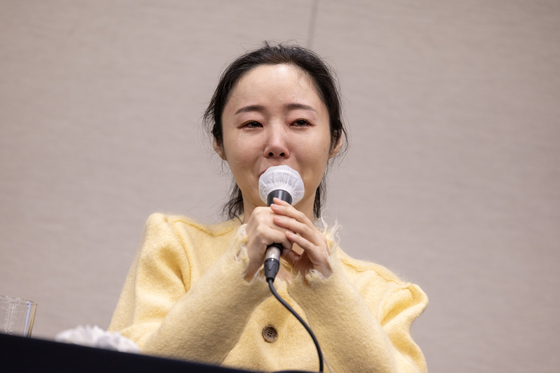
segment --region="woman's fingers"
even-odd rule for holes
[[[307,267],[309,261],[306,256],[304,257],[305,253],[303,254],[298,254],[291,250],[284,254],[283,253],[283,257],[290,266],[298,272],[304,272],[305,274],[305,267]]]
[[[285,234],[286,228],[278,227],[273,221],[274,216],[270,210],[270,209],[264,207],[255,209],[247,225],[246,231],[247,235],[257,243],[265,247],[273,243],[280,243],[285,244],[289,247],[291,247],[291,243],[286,239]]]
[[[275,214],[292,218],[310,227],[315,228],[311,221],[303,212],[299,211],[292,206],[286,202],[279,199],[275,198],[273,204],[269,206]]]
[[[306,216],[288,205],[280,207],[273,205],[271,205],[272,210],[277,214],[273,219],[274,224],[287,230],[299,235],[314,245],[326,247],[326,240],[323,235],[312,223]],[[303,249],[314,249],[305,243],[305,246],[301,245]]]
[[[322,274],[326,278],[328,278],[332,272],[332,270],[328,261],[328,256],[326,255],[319,257],[321,258],[316,257],[312,259],[313,252],[320,252],[316,251],[307,250],[302,254],[298,254],[292,250],[289,250],[283,257],[296,273],[300,273],[304,276],[308,274],[312,270],[316,270]]]
[[[315,245],[306,239],[301,236],[287,230],[286,235],[288,239],[292,244],[294,243],[301,247],[307,254],[313,263],[318,263],[322,261],[326,258],[326,253],[322,247]]]
[[[276,243],[282,244],[283,247],[289,251],[293,245],[286,236],[286,229],[278,226],[273,221],[274,214],[270,208],[264,207],[259,207],[254,210],[246,226],[247,241],[245,245],[249,259],[249,264],[245,274],[245,279],[251,279],[261,266],[262,266],[267,246]]]
[[[331,270],[328,261],[327,241],[324,236],[305,215],[285,202],[275,199],[274,204],[270,206],[275,215],[273,219],[274,224],[285,229],[285,235],[291,243],[296,244],[304,250],[304,255],[299,255],[291,251],[285,254],[284,257],[293,268],[300,272],[307,273],[310,269],[315,269],[322,273],[326,277],[330,276]]]
[[[304,251],[304,255],[300,255],[299,258],[292,256],[293,258],[297,260],[296,266],[299,271],[306,273],[311,269],[316,269],[327,278],[331,274],[331,268],[328,259],[327,244],[325,239],[324,245],[314,245],[302,237],[291,232],[287,231],[286,234],[289,240],[301,247]]]
[[[313,228],[292,218],[285,216],[274,216],[273,219],[274,224],[286,230],[286,232],[290,231],[291,232],[302,236],[316,244],[320,243],[315,241],[317,240],[316,233]]]

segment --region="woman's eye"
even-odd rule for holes
[[[296,120],[293,124],[297,126],[306,126],[310,125],[309,121],[308,121],[304,119],[298,119],[300,120]]]
[[[259,122],[253,121],[251,121],[246,123],[242,126],[245,128],[253,128],[262,127],[262,126]]]

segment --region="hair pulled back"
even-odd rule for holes
[[[328,111],[331,140],[331,152],[340,141],[347,141],[346,132],[341,117],[341,109],[340,98],[336,81],[330,68],[323,62],[319,56],[309,49],[300,46],[283,44],[271,45],[266,41],[261,48],[245,53],[230,64],[221,76],[217,87],[203,116],[203,122],[219,146],[223,146],[222,114],[231,94],[237,83],[247,72],[260,65],[290,64],[298,67],[310,77],[321,99]],[[234,181],[229,201],[224,205],[223,212],[228,218],[232,219],[242,214],[244,210],[242,192]],[[325,197],[326,190],[323,179],[316,191],[313,209],[314,218],[320,217],[322,202]]]

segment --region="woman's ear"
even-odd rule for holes
[[[222,145],[218,143],[218,141],[215,137],[213,140],[213,147],[216,153],[224,160],[226,160],[225,154]]]
[[[334,147],[333,146],[329,155],[329,159],[333,158],[333,157],[339,153],[342,147],[343,143],[343,134],[341,134],[341,135],[336,142],[335,146]]]

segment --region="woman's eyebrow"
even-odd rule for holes
[[[309,110],[315,112],[317,111],[312,107],[308,105],[299,103],[289,103],[284,105],[284,107],[285,111],[298,110]],[[240,113],[249,112],[263,112],[265,111],[265,107],[261,105],[249,105],[241,108],[236,111],[235,114],[236,115]]]
[[[288,103],[290,104],[285,104],[284,107],[286,111],[302,109],[305,110],[309,110],[315,112],[317,111],[312,107],[311,106],[299,103]]]
[[[235,115],[245,112],[254,112],[252,111],[262,112],[265,110],[264,106],[260,105],[249,105],[238,109],[235,113]]]

